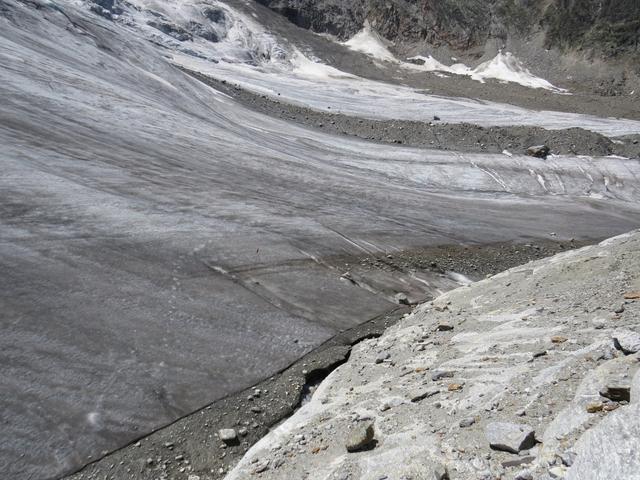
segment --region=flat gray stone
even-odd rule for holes
[[[487,425],[485,429],[485,435],[492,449],[504,451],[516,454],[522,450],[527,450],[531,448],[535,445],[535,433],[533,429],[527,425],[523,424],[518,424],[503,422],[492,422]]]
[[[505,468],[511,468],[529,464],[533,463],[535,461],[535,457],[530,455],[526,455],[528,456],[524,456],[511,460],[504,461],[500,464]]]

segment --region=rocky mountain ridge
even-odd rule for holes
[[[321,33],[329,33],[343,40],[350,38],[362,28],[365,21],[369,21],[384,38],[402,43],[425,41],[435,46],[444,44],[463,50],[481,45],[491,38],[506,40],[510,37],[521,37],[542,30],[546,35],[546,46],[551,47],[589,49],[608,56],[638,52],[640,16],[640,4],[632,0],[579,0],[565,1],[555,0],[540,2],[525,0],[391,0],[357,0],[353,1],[335,0],[314,1],[308,0],[258,0],[259,2],[284,15],[297,25]]]
[[[536,70],[556,79],[577,80],[577,84],[594,81],[590,89],[606,96],[630,94],[637,90],[637,78],[640,74],[640,52],[638,45],[640,38],[640,3],[630,0],[549,0],[540,2],[527,0],[322,0],[256,0],[282,14],[295,24],[318,33],[329,33],[341,40],[349,39],[368,23],[380,35],[391,42],[399,55],[433,54],[440,60],[452,62],[451,56],[472,63],[503,48],[514,51]]]

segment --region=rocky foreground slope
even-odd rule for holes
[[[458,288],[417,309],[380,338],[367,340],[355,347],[348,362],[333,372],[320,386],[309,403],[253,447],[227,479],[415,479],[627,479],[640,478],[640,376],[637,372],[640,346],[640,231],[595,245],[524,265],[466,287]]]

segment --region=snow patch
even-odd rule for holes
[[[450,66],[448,66],[440,62],[432,56],[424,57],[426,56],[414,56],[407,59],[408,60],[418,62],[424,62],[422,63],[404,63],[403,65],[405,68],[430,72],[444,72],[459,75],[469,75],[472,70],[464,64],[460,63],[456,63]]]
[[[310,59],[297,49],[294,49],[294,54],[292,55],[291,62],[295,73],[303,77],[318,79],[324,79],[328,80],[334,78],[357,78],[352,75],[320,62]]]
[[[453,74],[470,76],[474,80],[484,83],[488,79],[515,83],[534,89],[544,89],[560,93],[567,93],[567,91],[553,85],[545,79],[533,75],[516,56],[509,52],[500,52],[492,59],[482,63],[473,69],[461,63],[457,63],[450,66],[445,65],[431,56],[416,56],[408,58],[409,60],[425,62],[421,64],[411,63],[402,63],[403,67],[415,70],[420,70],[428,72],[444,72]]]
[[[557,92],[566,92],[566,90],[556,87],[549,82],[532,74],[523,64],[523,63],[512,54],[508,52],[504,53],[500,52],[491,60],[483,63],[477,66],[472,72],[471,77],[476,80],[483,82],[486,79],[495,79],[500,81],[516,83],[528,87],[536,89],[540,88]]]
[[[395,63],[399,63],[398,59],[389,51],[386,44],[387,42],[376,32],[372,29],[368,22],[365,22],[364,28],[359,33],[343,44],[352,50],[360,52],[372,57],[378,60]]]

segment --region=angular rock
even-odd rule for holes
[[[408,397],[410,401],[415,403],[427,398],[437,395],[441,391],[436,388],[420,388],[409,392]]]
[[[238,442],[238,438],[237,433],[234,429],[222,429],[218,431],[218,435],[221,441],[228,445],[232,445]]]
[[[604,406],[602,402],[592,402],[594,403],[589,403],[586,407],[586,411],[589,413],[595,413],[600,412],[602,411]]]
[[[613,336],[613,340],[615,348],[621,351],[626,354],[632,354],[637,353],[640,349],[640,335],[636,332],[629,330],[621,330],[615,332]]]
[[[436,328],[437,331],[450,331],[454,329],[455,328],[451,325],[447,324],[439,324]]]
[[[536,146],[532,146],[530,147],[526,150],[527,155],[534,156],[534,157],[546,159],[550,152],[550,148],[548,146],[544,145],[540,145]]]
[[[609,384],[599,391],[600,395],[611,400],[618,402],[623,401],[630,402],[631,390],[630,385],[625,385]]]
[[[552,467],[548,472],[550,477],[554,479],[561,479],[566,477],[566,475],[567,471],[565,467],[561,466],[556,466],[558,467]]]
[[[504,451],[516,454],[523,450],[527,450],[531,448],[535,445],[535,433],[533,429],[527,425],[523,424],[517,424],[505,422],[492,422],[487,425],[485,429],[485,435],[492,449]]]
[[[401,305],[410,305],[411,303],[408,298],[406,294],[402,293],[398,293],[394,296],[395,302]]]
[[[375,362],[376,364],[380,364],[384,362],[386,360],[390,358],[390,354],[387,352],[382,352],[376,357]]]
[[[473,417],[470,417],[463,419],[459,422],[459,426],[462,428],[470,427],[471,426],[476,423],[476,419]]]
[[[372,445],[375,436],[374,423],[370,421],[368,422],[359,424],[355,426],[350,432],[345,443],[345,446],[348,452],[356,452],[364,449]]]

